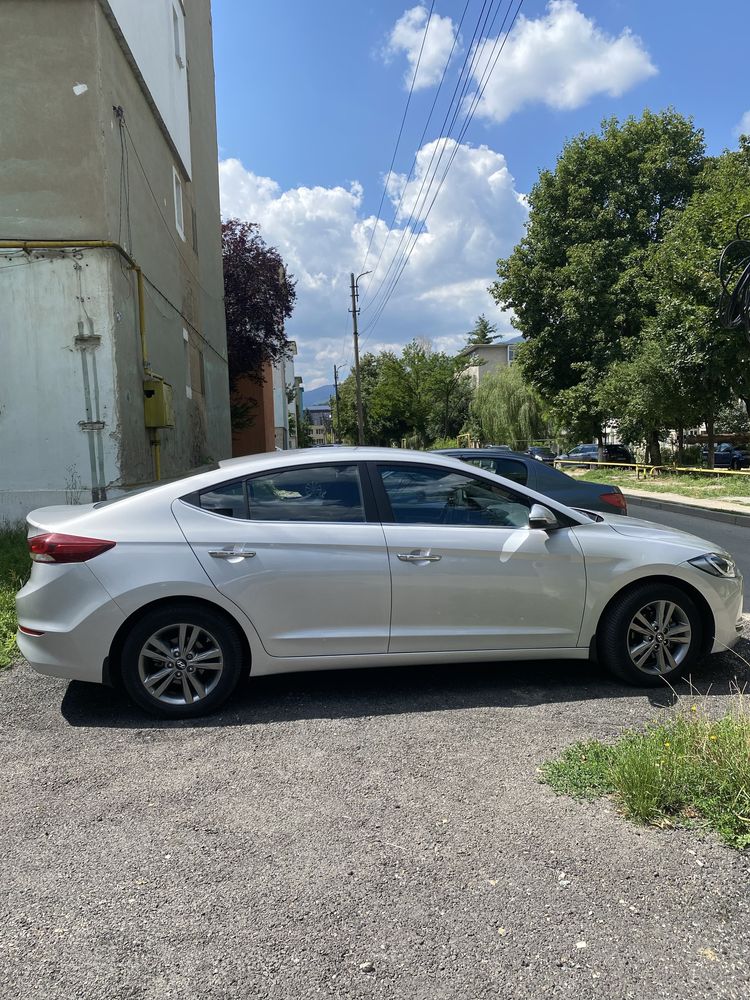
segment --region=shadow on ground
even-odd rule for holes
[[[691,692],[690,681],[680,681],[674,691],[666,685],[654,688],[634,688],[610,678],[597,665],[584,661],[530,661],[475,664],[439,665],[431,667],[391,667],[290,674],[252,678],[244,682],[225,708],[208,717],[191,720],[163,720],[151,717],[133,705],[121,691],[75,681],[69,684],[61,705],[62,714],[71,726],[137,729],[238,726],[325,718],[340,719],[478,708],[509,708],[608,699],[641,697],[653,707],[668,707]],[[693,688],[703,696],[726,696],[750,684],[750,641],[743,640],[734,651],[708,658],[692,675]]]

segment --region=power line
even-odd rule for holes
[[[373,270],[373,276],[368,283],[362,295],[363,301],[367,298],[372,283],[398,217],[406,188],[416,167],[418,153],[422,146],[444,82],[448,68],[460,36],[460,31],[471,0],[466,0],[462,15],[455,33],[452,46],[441,75],[425,125],[422,131],[412,163],[403,188],[384,242]],[[366,311],[370,306],[364,305],[361,311]],[[375,230],[373,230],[370,241],[371,246]],[[386,192],[384,187],[383,198]],[[383,199],[381,198],[381,208]]]
[[[418,192],[407,220],[402,230],[396,249],[376,292],[367,306],[363,307],[363,311],[372,307],[384,287],[400,253],[412,222],[418,217],[417,212],[425,186],[430,178],[428,193],[434,178],[432,167],[442,137],[442,148],[435,168],[435,172],[442,158],[446,144],[452,130],[471,77],[471,72],[476,61],[477,51],[474,47],[475,38],[482,32],[487,24],[495,0],[484,0],[452,94],[439,131],[439,139],[433,149]],[[395,223],[408,184],[408,180],[402,191],[400,201],[393,219]],[[365,292],[369,295],[370,285]]]
[[[371,334],[394,291],[420,236],[424,230],[428,218],[443,185],[484,92],[517,18],[524,0],[519,0],[507,32],[502,35],[502,30],[507,20],[512,4],[511,0],[498,36],[491,51],[485,68],[463,124],[437,188],[427,210],[422,216],[420,226],[410,239],[401,261],[375,316],[364,332],[363,344]],[[433,180],[437,173],[436,168]],[[501,36],[502,41],[498,46]]]
[[[434,9],[435,0],[432,0],[415,68],[395,144],[390,164],[383,187],[376,219],[374,223],[366,253],[360,270],[364,271],[378,224],[389,182],[393,169],[404,127],[420,65],[422,56]]]

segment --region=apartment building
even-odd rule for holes
[[[0,167],[0,334],[5,360],[0,372],[0,518],[17,519],[35,505],[100,500],[126,487],[176,475],[232,453],[223,297],[214,78],[210,0],[0,0],[0,118],[4,143]]]
[[[515,352],[519,345],[523,343],[523,337],[519,334],[502,340],[487,344],[469,345],[460,352],[460,356],[476,358],[477,363],[470,366],[467,370],[475,390],[488,374],[513,363]]]

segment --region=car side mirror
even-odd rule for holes
[[[534,502],[529,513],[529,528],[533,529],[550,530],[560,525],[554,513],[548,507]]]

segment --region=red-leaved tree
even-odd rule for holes
[[[260,234],[259,225],[230,218],[222,223],[222,249],[230,384],[234,385],[239,377],[246,376],[261,380],[264,362],[277,362],[284,354],[288,345],[284,330],[285,320],[291,316],[296,296],[294,279],[286,271],[282,257],[276,249],[267,245]]]

